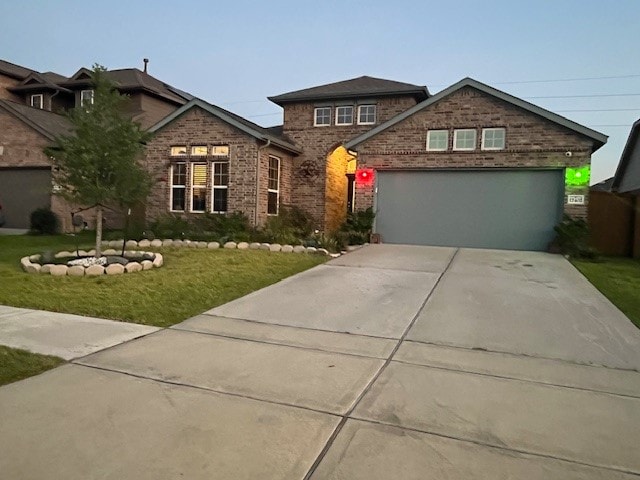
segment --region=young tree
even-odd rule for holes
[[[57,168],[56,181],[61,187],[58,193],[74,203],[96,208],[96,258],[101,256],[103,209],[111,205],[129,208],[146,198],[151,186],[151,178],[139,161],[149,134],[141,130],[140,126],[124,114],[127,98],[121,95],[110,80],[105,76],[105,68],[96,64],[93,69],[92,80],[94,89],[93,102],[71,110],[67,115],[73,127],[71,134],[56,137],[54,145],[44,150]]]

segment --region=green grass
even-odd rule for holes
[[[74,248],[74,239],[64,236],[0,236],[0,276],[3,285],[0,289],[0,304],[58,312],[64,312],[150,325],[166,327],[324,262],[327,258],[319,255],[272,253],[265,251],[214,250],[185,248],[163,249],[164,265],[161,269],[115,276],[87,277],[54,277],[42,274],[26,274],[20,269],[19,261],[22,256],[38,253],[46,249],[57,251]],[[84,236],[80,248],[91,248],[91,237]]]
[[[35,354],[24,350],[0,346],[0,386],[20,380],[43,372],[64,363],[63,359],[57,357],[44,355]]]
[[[624,312],[635,325],[640,328],[640,261],[628,258],[612,257],[603,257],[600,261],[594,262],[573,260],[573,263],[584,276],[614,304],[623,312]]]

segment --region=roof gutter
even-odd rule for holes
[[[260,159],[261,153],[264,149],[268,148],[271,144],[271,139],[266,139],[266,144],[258,147],[257,151],[256,164],[256,202],[254,220],[254,227],[258,227],[259,211],[259,197],[260,169]]]

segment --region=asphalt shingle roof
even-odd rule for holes
[[[64,116],[42,109],[32,107],[19,103],[13,102],[8,100],[0,99],[0,108],[15,116],[48,138],[52,140],[57,136],[72,134],[72,126],[69,120]]]
[[[0,72],[6,75],[20,80],[26,78],[30,74],[36,71],[5,61],[6,60],[0,60]]]
[[[286,93],[276,96],[268,97],[270,101],[279,104],[302,101],[329,99],[337,99],[370,96],[413,95],[420,101],[429,97],[429,93],[427,87],[367,76],[360,77]]]

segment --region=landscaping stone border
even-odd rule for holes
[[[41,265],[37,262],[42,258],[40,254],[23,257],[20,262],[24,271],[28,273],[38,273],[49,274],[52,276],[88,276],[115,275],[126,273],[133,273],[162,267],[164,262],[162,254],[156,252],[138,251],[132,251],[126,250],[124,256],[127,257],[147,255],[153,256],[153,260],[150,259],[139,262],[132,261],[125,265],[117,264],[113,264],[105,266],[97,265],[93,265],[86,267],[78,265],[69,267],[70,266],[59,264],[47,264]],[[90,256],[95,255],[95,250],[86,251],[80,250],[76,252],[62,251],[55,254],[55,258],[74,258],[78,256]],[[111,249],[107,249],[102,252],[105,255],[117,255],[122,252]]]
[[[121,240],[103,241],[100,245],[105,248],[102,255],[120,255],[124,243],[125,256],[137,256],[147,254],[155,256],[153,260],[145,260],[141,262],[130,262],[126,265],[112,264],[107,266],[93,265],[87,267],[52,264],[41,265],[38,263],[41,257],[39,254],[23,257],[20,262],[24,271],[28,273],[43,273],[55,276],[85,276],[116,275],[126,273],[132,273],[161,267],[164,261],[161,253],[136,250],[129,250],[135,248],[163,248],[167,247],[184,248],[216,249],[220,248],[246,250],[266,250],[271,252],[320,254],[335,257],[342,255],[338,253],[333,254],[323,248],[274,244],[253,242],[226,242],[223,246],[218,242],[193,241],[189,240],[157,239],[151,240],[143,239],[139,241],[129,240],[125,242]],[[77,252],[61,251],[55,254],[55,258],[59,258],[95,255],[95,250],[78,250]]]
[[[147,248],[151,247],[155,248],[174,247],[178,248],[182,247],[206,249],[219,249],[219,248],[244,250],[249,249],[258,249],[267,250],[271,252],[294,253],[313,253],[331,256],[340,256],[340,254],[332,254],[324,248],[306,247],[302,245],[297,246],[252,242],[253,243],[243,242],[238,243],[230,241],[223,244],[214,241],[210,242],[173,239],[155,239],[153,240],[143,239],[139,241],[129,240],[124,244],[124,248]],[[101,245],[105,247],[122,249],[123,245],[123,240],[113,240],[111,241],[103,241]]]

